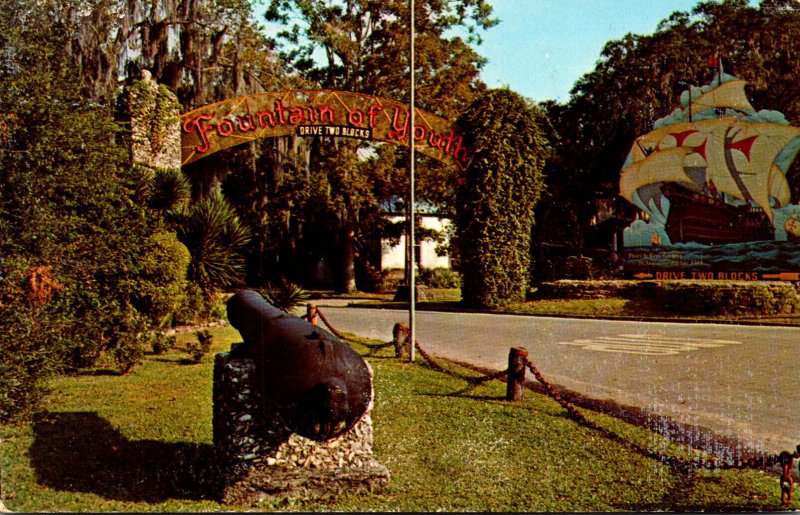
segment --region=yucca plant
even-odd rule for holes
[[[150,179],[150,193],[149,203],[152,208],[159,211],[166,212],[183,207],[188,201],[191,194],[191,185],[189,181],[179,168],[161,168],[154,171]]]
[[[210,292],[219,288],[240,283],[245,271],[245,262],[243,251],[252,238],[252,231],[241,223],[233,208],[220,193],[216,193],[190,206],[183,218],[178,229],[178,237],[189,250],[192,259],[189,268],[189,278],[198,283],[205,292]]]
[[[306,301],[309,297],[309,293],[299,285],[283,278],[277,286],[270,284],[265,288],[260,291],[261,295],[271,304],[281,310],[288,312]]]

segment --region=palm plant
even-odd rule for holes
[[[245,261],[243,251],[252,238],[252,231],[241,223],[234,209],[220,193],[216,193],[190,206],[186,211],[178,228],[178,237],[189,250],[192,259],[189,268],[189,278],[198,283],[205,292],[211,292],[219,288],[241,283],[245,269]]]
[[[191,193],[191,185],[189,181],[179,168],[166,168],[155,170],[150,179],[150,187],[152,192],[149,199],[149,203],[152,208],[158,211],[165,212],[180,208],[186,204],[190,197]]]

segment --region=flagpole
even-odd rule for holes
[[[416,261],[415,242],[415,140],[414,136],[415,120],[415,0],[410,0],[410,113],[409,117],[410,121],[408,134],[410,149],[410,180],[409,203],[409,241],[410,251],[408,255],[410,260],[409,271],[409,325],[410,361],[415,361],[416,325],[415,307],[416,301],[416,291],[415,268]]]

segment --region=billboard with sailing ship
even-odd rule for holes
[[[635,139],[622,170],[619,184],[621,196],[640,208],[642,215],[624,230],[624,270],[629,275],[641,278],[725,279],[798,279],[800,268],[800,221],[800,205],[791,204],[791,188],[785,176],[800,149],[800,128],[789,125],[782,113],[770,110],[754,110],[745,93],[746,82],[719,70],[713,82],[700,88],[691,87],[682,94],[680,107],[654,124],[653,130]]]

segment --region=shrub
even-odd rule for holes
[[[173,334],[168,334],[156,331],[156,332],[151,333],[150,338],[151,347],[153,354],[160,355],[171,349],[175,348],[177,340],[176,336]]]
[[[202,330],[194,333],[196,337],[196,341],[190,341],[187,345],[187,351],[195,363],[199,363],[205,355],[209,353],[213,340],[213,335],[207,330]]]
[[[209,295],[221,288],[241,283],[245,272],[245,260],[243,253],[252,236],[250,229],[240,223],[234,209],[221,194],[214,194],[192,205],[184,217],[179,221],[178,236],[188,249],[191,256],[189,271],[189,278],[195,282]]]
[[[220,295],[212,291],[205,291],[196,283],[190,281],[187,286],[185,300],[182,306],[176,314],[175,324],[196,324],[225,318],[225,305],[222,303]]]
[[[186,279],[190,258],[189,252],[173,232],[158,232],[149,238],[145,243],[140,260],[140,273],[135,290],[135,301],[137,309],[148,318],[151,326],[163,328],[170,326],[177,313],[186,302],[188,283]]]
[[[424,284],[431,288],[440,288],[444,289],[449,288],[461,288],[461,277],[455,272],[446,268],[436,268],[434,269],[420,269],[419,278],[420,283]]]
[[[259,293],[271,304],[277,308],[287,312],[298,306],[308,300],[309,294],[300,286],[283,278],[278,286],[268,285],[267,288],[260,290]]]
[[[684,315],[741,315],[745,314],[762,315],[791,314],[800,311],[800,297],[792,284],[761,282],[676,282],[661,282],[655,296],[656,300],[668,311]]]
[[[473,103],[458,123],[465,130],[464,143],[473,155],[464,175],[465,182],[457,189],[456,212],[456,242],[461,260],[460,269],[463,278],[462,295],[465,304],[477,307],[490,307],[524,300],[530,281],[530,243],[534,209],[543,186],[542,168],[549,153],[547,140],[540,126],[546,119],[542,111],[518,94],[506,89],[488,91]]]
[[[0,347],[2,351],[0,355],[0,423],[9,423],[28,418],[35,412],[47,392],[44,381],[55,369],[52,359],[53,353],[50,347],[54,334],[41,334],[47,331],[46,327],[34,322],[34,316],[30,309],[23,305],[18,304],[0,305]]]

